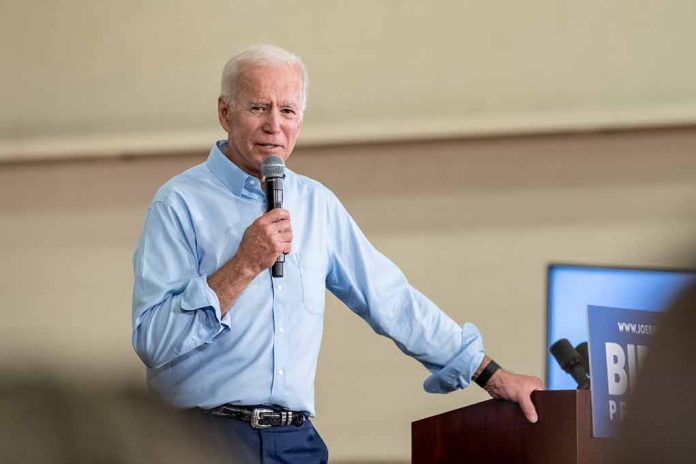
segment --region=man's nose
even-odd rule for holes
[[[265,132],[270,133],[275,133],[280,132],[281,120],[279,112],[274,109],[267,112],[263,127],[262,127]]]

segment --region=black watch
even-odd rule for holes
[[[489,380],[493,375],[496,372],[502,367],[492,359],[483,370],[474,380],[481,388],[485,387]]]

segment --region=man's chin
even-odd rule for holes
[[[270,150],[262,152],[261,152],[257,158],[256,156],[258,162],[259,168],[262,164],[264,159],[265,160],[268,156],[276,156],[280,158],[284,161],[286,161],[288,157],[284,151],[280,150]]]

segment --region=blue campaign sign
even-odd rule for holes
[[[595,306],[588,306],[589,338],[593,431],[593,437],[613,437],[629,406],[626,400],[636,381],[636,375],[657,332],[657,325],[661,314],[657,312]]]

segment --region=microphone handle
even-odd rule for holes
[[[571,375],[578,385],[578,389],[590,389],[590,380],[588,377],[587,373],[581,364],[576,364],[568,369],[567,372]]]
[[[284,273],[284,267],[285,255],[281,254],[273,265],[272,268],[272,277],[277,278],[282,278]]]
[[[282,208],[283,200],[283,186],[282,177],[266,178],[266,195],[267,211],[277,208]],[[277,278],[282,278],[284,273],[284,269],[285,255],[281,253],[278,257],[272,267],[272,277]]]

